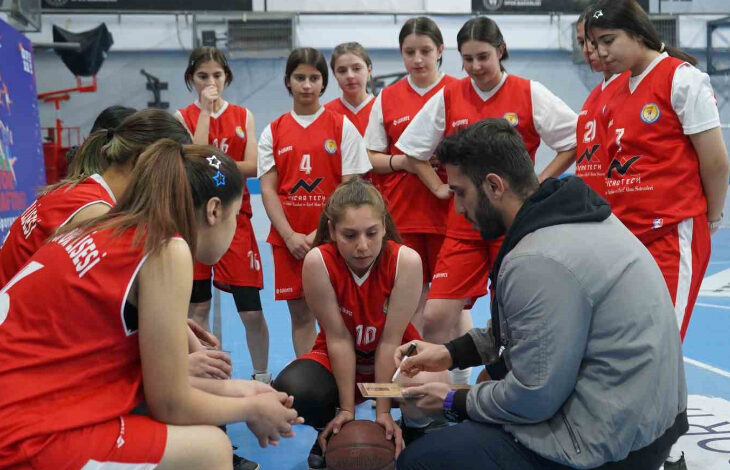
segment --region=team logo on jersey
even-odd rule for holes
[[[331,154],[335,154],[337,151],[337,144],[335,140],[333,139],[326,139],[324,143],[324,148],[327,153]]]
[[[241,139],[244,139],[246,135],[244,129],[240,126],[236,126],[235,132],[237,136]]]
[[[324,178],[319,177],[312,181],[308,181],[301,179],[293,186],[289,193],[291,196],[301,189],[311,194],[317,188]]]
[[[519,118],[517,113],[512,112],[508,112],[502,117],[505,119],[514,127],[516,127],[517,126],[519,122]]]
[[[647,103],[642,109],[640,115],[641,120],[646,124],[651,124],[655,123],[659,119],[661,115],[661,111],[658,106],[654,103]]]

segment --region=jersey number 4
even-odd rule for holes
[[[0,291],[0,326],[4,323],[8,316],[10,305],[10,297],[7,292],[13,285],[29,275],[43,268],[45,266],[33,260],[14,276]]]
[[[307,173],[305,174],[310,174],[312,170],[311,162],[311,158],[310,154],[304,154],[303,156],[302,154],[302,159],[300,165],[300,171]]]

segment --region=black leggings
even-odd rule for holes
[[[273,385],[276,390],[284,392],[294,397],[294,407],[300,416],[305,419],[305,423],[317,429],[322,429],[334,418],[339,404],[339,397],[337,385],[333,374],[321,364],[311,359],[296,359],[284,368],[274,381]]]

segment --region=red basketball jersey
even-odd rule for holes
[[[208,143],[216,147],[236,161],[243,161],[248,137],[246,133],[247,111],[245,107],[226,102],[216,115],[210,118]],[[179,110],[189,131],[194,134],[196,129],[201,110],[198,103],[193,103],[187,107]],[[245,214],[250,218],[252,214],[249,192],[245,184],[240,212]]]
[[[375,100],[370,94],[368,103],[355,113],[349,108],[345,104],[341,98],[336,98],[325,104],[325,108],[345,116],[355,125],[361,136],[364,136],[367,127],[369,122],[370,113],[372,109]]]
[[[363,278],[357,280],[351,272],[334,244],[325,244],[318,247],[333,287],[344,322],[354,341],[356,351],[357,371],[361,374],[372,374],[376,350],[384,328],[388,311],[388,303],[398,270],[399,253],[402,245],[389,241],[384,245],[380,256],[371,269]],[[326,345],[326,338],[323,331],[319,332],[313,351]],[[403,337],[418,338],[418,333],[413,325],[409,323]]]
[[[626,73],[609,81],[605,86],[603,82],[596,86],[586,100],[578,117],[576,129],[576,135],[577,141],[575,175],[579,177],[597,193],[605,197],[605,173],[608,162],[607,161],[605,138],[605,129],[603,125],[602,114],[605,106],[611,99],[613,95],[620,87],[627,86],[629,73]]]
[[[531,85],[529,80],[509,74],[501,87],[495,94],[485,101],[477,94],[469,77],[464,78],[444,89],[445,123],[445,135],[450,135],[461,129],[486,118],[506,118],[521,135],[533,162],[541,140],[533,121]],[[447,223],[448,228],[446,235],[452,238],[467,240],[481,240],[481,235],[464,216],[455,212],[452,198]]]
[[[606,107],[605,113],[608,166],[606,172],[606,197],[617,217],[638,237],[650,236],[651,231],[675,224],[685,219],[706,213],[707,205],[700,176],[698,156],[688,136],[683,133],[683,127],[671,104],[671,95],[674,72],[684,63],[677,58],[667,57],[659,62],[643,79],[632,94],[627,83],[623,83]]]
[[[83,180],[74,186],[69,185],[61,187],[41,196],[35,201],[14,221],[0,250],[0,287],[5,285],[58,228],[66,223],[71,219],[82,209],[92,204],[103,203],[111,207],[116,204],[113,194],[100,175],[96,174]]]
[[[308,127],[302,127],[289,112],[284,114],[270,124],[274,162],[278,175],[278,194],[285,214],[292,229],[297,232],[307,234],[316,229],[321,212],[328,197],[342,181],[342,151],[343,115],[325,109]],[[267,241],[273,245],[287,246],[272,224]]]
[[[32,436],[39,436],[106,421],[130,412],[143,398],[136,309],[127,303],[127,297],[137,272],[144,261],[143,242],[133,245],[134,228],[116,236],[110,228],[79,236],[80,230],[56,236],[43,246],[0,292],[0,361],[0,462],[8,462],[13,456],[7,455],[9,446]]]
[[[371,173],[371,179],[387,201],[390,213],[399,231],[403,233],[421,233],[444,234],[446,230],[446,216],[448,208],[448,201],[438,200],[416,175],[403,171],[398,171],[387,174],[379,174]],[[413,89],[406,77],[382,90],[380,95],[384,126],[389,142],[387,154],[403,154],[395,145],[410,121],[430,98],[446,85],[455,81],[454,77],[444,75],[438,84],[422,96]],[[438,172],[442,181],[446,182],[445,170],[439,168]]]

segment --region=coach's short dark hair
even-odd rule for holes
[[[445,138],[436,150],[436,154],[440,163],[454,165],[478,187],[483,183],[487,174],[494,173],[507,180],[513,191],[521,197],[526,198],[539,187],[532,160],[520,135],[507,120],[500,118],[489,118],[478,122],[458,133]]]

